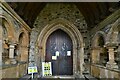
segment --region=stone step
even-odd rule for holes
[[[87,74],[83,76],[86,78],[84,78],[79,76],[79,78],[75,78],[74,76],[57,76],[45,77],[36,78],[32,79],[34,80],[99,80],[94,77],[88,74]],[[18,80],[32,80],[31,78],[31,75],[27,75],[25,76],[24,76]]]
[[[84,75],[86,80],[99,80],[94,77],[88,74]]]

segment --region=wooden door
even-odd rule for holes
[[[72,41],[68,34],[67,34],[63,31],[59,29],[60,30],[57,30],[50,35],[47,40],[46,45],[46,54],[45,61],[48,62],[52,62],[52,71],[53,75],[73,75],[73,60],[72,47],[73,49]],[[56,56],[56,59],[52,58]],[[59,56],[58,54],[59,52]]]

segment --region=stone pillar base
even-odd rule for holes
[[[81,80],[79,79],[85,80],[85,79],[84,75],[79,74],[75,74],[75,76],[74,74],[75,80]]]
[[[118,69],[118,67],[117,63],[113,62],[114,63],[108,62],[107,61],[106,67],[112,69]]]
[[[83,74],[89,74],[90,73],[89,70],[85,69],[83,72]]]
[[[4,63],[7,64],[16,64],[18,62],[14,59],[9,59]]]
[[[11,64],[17,64],[17,61],[15,59],[11,59]]]

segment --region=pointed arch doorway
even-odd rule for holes
[[[72,41],[68,34],[63,31],[60,29],[59,29],[55,31],[48,37],[46,44],[46,50],[45,61],[48,62],[52,62],[52,74],[55,75],[73,75],[73,57],[72,53],[73,47]]]
[[[40,74],[41,73],[42,75],[42,64],[41,66],[42,62],[48,61],[46,59],[47,54],[46,56],[46,54],[49,52],[46,52],[47,48],[47,44],[46,46],[47,41],[49,41],[49,37],[53,34],[58,30],[60,29],[64,33],[67,35],[68,35],[69,39],[71,39],[70,41],[72,44],[71,43],[72,47],[71,53],[72,57],[72,62],[71,60],[72,64],[71,69],[72,69],[70,74],[68,73],[64,73],[66,72],[61,73],[58,71],[54,72],[53,78],[55,74],[56,75],[60,76],[60,74],[65,75],[83,75],[82,73],[84,70],[83,63],[84,65],[84,44],[83,39],[81,34],[75,25],[74,25],[68,21],[64,19],[56,19],[54,20],[49,24],[45,26],[42,30],[39,35],[36,43],[36,47],[35,50],[38,51],[35,57],[36,61],[36,62],[38,66],[41,70]],[[54,55],[49,55],[52,56],[56,56]],[[66,69],[61,70],[63,71]],[[50,56],[49,58],[51,58]],[[56,64],[58,64],[57,62]],[[55,55],[55,52],[54,53]]]

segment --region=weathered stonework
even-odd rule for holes
[[[30,28],[25,24],[23,20],[21,21],[20,17],[18,17],[18,15],[12,11],[11,12],[11,8],[5,3],[1,3],[3,4],[0,3],[1,5],[0,6],[2,9],[0,9],[2,12],[0,14],[0,21],[1,19],[0,26],[0,45],[1,43],[0,50],[0,73],[1,71],[0,79],[1,77],[4,78],[17,78],[23,76],[25,74],[26,74],[28,58],[28,50],[29,40],[29,36]],[[19,58],[21,59],[17,59],[18,55],[20,55]],[[18,48],[19,45],[19,50]],[[25,62],[23,63],[20,62]],[[21,35],[22,33],[22,37]],[[8,73],[9,71],[9,75]]]
[[[30,38],[30,49],[29,62],[30,60],[29,66],[38,65],[38,64],[36,64],[38,61],[38,59],[36,55],[38,54],[39,55],[38,53],[43,53],[39,50],[41,50],[41,48],[40,43],[38,46],[40,46],[40,47],[35,46],[37,45],[35,44],[39,42],[39,41],[37,42],[39,34],[40,34],[44,31],[41,31],[46,27],[53,23],[58,21],[61,20],[62,23],[62,19],[65,20],[66,20],[75,25],[75,26],[79,31],[82,35],[82,37],[85,42],[83,43],[82,44],[84,45],[85,49],[86,49],[84,53],[85,55],[82,56],[83,57],[85,56],[86,60],[88,58],[87,55],[89,53],[88,51],[89,43],[88,38],[89,40],[89,35],[88,37],[89,32],[87,30],[87,25],[84,19],[84,18],[80,12],[74,4],[62,3],[48,3],[43,9],[38,16],[34,24],[34,28],[32,30]],[[77,59],[78,58],[79,61],[81,55],[78,55]],[[81,43],[78,43],[78,46],[79,44],[81,45]],[[41,61],[40,59],[39,61],[40,63]],[[41,64],[39,63],[39,64],[40,66]],[[75,66],[77,64],[76,62]],[[79,50],[79,46],[78,47]],[[84,51],[84,48],[83,49]]]
[[[58,29],[60,29],[66,32],[70,37],[73,43],[73,75],[79,77],[85,73],[86,75],[86,73],[98,78],[115,78],[120,79],[120,17],[119,12],[120,14],[120,9],[116,11],[111,15],[107,18],[97,25],[92,29],[88,31],[88,28],[84,18],[78,8],[72,3],[47,3],[47,4],[39,14],[36,19],[31,34],[30,32],[31,30],[27,24],[5,3],[0,3],[0,14],[0,79],[2,78],[1,77],[6,78],[17,78],[21,77],[26,74],[27,74],[27,67],[30,66],[37,66],[38,68],[39,75],[40,77],[42,72],[41,65],[42,67],[41,62],[46,60],[45,59],[46,47],[46,43],[47,39],[51,33]],[[29,35],[30,37],[30,44],[29,41]],[[29,60],[29,66],[28,63],[28,58]]]
[[[119,67],[120,67],[119,63],[120,63],[118,58],[119,56],[119,32],[120,18],[114,19],[114,21],[110,21],[110,19],[108,23],[110,24],[105,23],[107,24],[102,24],[107,21],[108,18],[109,20],[109,16],[106,20],[105,19],[103,23],[102,21],[99,28],[99,31],[94,30],[96,29],[91,30],[94,32],[91,32],[91,37],[89,38],[93,39],[91,41],[91,57],[92,61],[91,59],[93,65],[91,65],[91,75],[95,76],[93,77],[102,78],[115,78],[119,79],[120,72],[119,71]],[[101,55],[101,49],[96,52],[95,53],[96,49],[96,48],[101,47],[97,44],[99,44],[99,37],[102,36],[103,38],[104,43],[103,48],[106,48],[107,52],[108,50],[107,54],[109,55],[105,56],[109,59],[106,65],[104,65],[104,66],[100,64],[100,60],[101,61],[103,60],[99,58],[101,57],[99,57],[97,59],[96,55],[98,56],[100,53]],[[103,25],[107,25],[103,27],[104,26],[100,26]],[[119,16],[118,13],[117,16]],[[110,18],[112,16],[111,14]],[[102,52],[105,53],[105,52],[106,51]],[[119,9],[118,11],[120,12]],[[99,32],[99,36],[98,34]]]
[[[88,39],[87,34],[88,34],[87,30],[87,26],[85,21],[84,18],[80,12],[74,4],[60,3],[54,3],[56,4],[52,3],[48,3],[42,11],[41,11],[34,24],[34,29],[33,27],[31,35],[30,39],[31,37],[30,41],[31,39],[30,44],[31,47],[30,52],[30,56],[34,55],[34,53],[37,53],[32,50],[35,48],[35,44],[39,34],[45,26],[50,24],[53,20],[58,19],[65,19],[69,21],[76,26],[81,33],[84,38],[85,40],[86,38],[85,42],[86,43],[85,48],[87,48],[89,44],[88,45],[88,41],[86,41]],[[33,58],[32,57],[29,61],[33,61],[35,60],[30,60],[35,58]],[[87,52],[85,49],[85,53]]]

